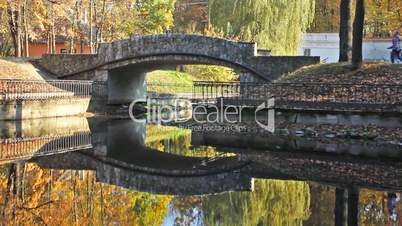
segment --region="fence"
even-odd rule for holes
[[[20,159],[43,156],[48,155],[60,153],[68,151],[82,150],[85,149],[92,148],[91,139],[91,133],[82,133],[76,134],[69,136],[50,136],[35,138],[26,138],[6,139],[0,140],[0,162],[5,161]]]
[[[344,84],[312,83],[272,83],[268,84],[254,83],[226,82],[201,82],[194,82],[193,93],[193,99],[198,99],[207,101],[211,99],[226,98],[228,99],[233,98],[248,100],[266,100],[273,97],[277,100],[299,102],[310,102],[354,104],[383,104],[392,105],[402,103],[402,85],[378,84]]]
[[[193,88],[193,99],[198,100],[213,100],[219,98],[245,99],[252,100],[256,100],[265,99],[272,97],[272,93],[270,91],[271,87],[267,84],[255,83],[226,82],[213,82],[195,81]]]
[[[31,99],[43,99],[54,98],[77,97],[87,97],[91,96],[92,92],[92,81],[55,80],[8,80],[0,79],[0,100],[8,100]]]

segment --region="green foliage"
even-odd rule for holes
[[[175,0],[143,0],[135,1],[131,0],[129,1],[120,1],[112,2],[108,11],[104,27],[104,40],[108,42],[128,37],[132,35],[140,35],[164,33],[172,28],[173,24],[173,15]]]
[[[146,144],[148,148],[154,149],[163,152],[165,152],[182,156],[195,157],[213,157],[219,155],[220,157],[227,156],[232,156],[232,154],[228,153],[223,154],[213,147],[202,146],[198,146],[194,147],[191,142],[192,136],[191,130],[174,127],[167,126],[153,125],[147,125],[146,131],[147,133]]]
[[[228,35],[237,37],[242,40],[252,41],[257,42],[260,48],[267,48],[272,50],[273,54],[295,54],[303,32],[307,30],[314,17],[315,1],[313,0],[298,1],[290,0],[282,0],[280,1],[274,0],[210,0],[211,22],[214,26],[223,31]]]
[[[192,82],[197,79],[191,75],[187,73],[179,72],[172,70],[158,70],[147,74],[146,80],[148,84],[147,90],[148,92],[167,93],[192,93]]]
[[[189,66],[185,66],[185,71],[188,73],[193,75],[197,80],[210,81],[215,81],[219,82],[226,81],[232,81],[237,80],[239,79],[239,75],[232,69],[225,67],[221,66],[199,65],[187,65]]]
[[[128,22],[128,27],[127,33],[131,34],[156,34],[165,32],[169,30],[173,25],[173,16],[174,6],[175,0],[140,0],[142,1],[137,1],[133,8],[132,13],[132,20],[123,20]]]
[[[308,219],[310,215],[310,192],[309,185],[305,182],[288,181],[266,180],[255,180],[255,191],[251,193],[247,192],[239,193],[231,193],[215,196],[206,197],[203,203],[203,209],[205,216],[205,221],[207,225],[217,225],[214,223],[219,222],[221,226],[228,225],[270,225],[277,226],[286,225],[290,226],[297,225],[302,225],[304,220]]]
[[[147,147],[157,147],[152,144],[162,141],[167,140],[177,140],[181,138],[182,137],[190,136],[191,139],[191,130],[184,129],[176,127],[165,126],[155,125],[147,125],[146,128],[147,135],[146,140]],[[191,144],[191,141],[187,143]]]
[[[219,66],[199,65],[188,65],[184,66],[184,72],[180,72],[172,70],[157,70],[147,74],[146,78],[148,85],[147,90],[148,92],[167,93],[189,93],[193,92],[193,81],[197,81],[201,80],[206,81],[231,81],[238,80],[239,76],[232,69],[224,67]]]
[[[143,225],[158,226],[162,224],[164,218],[167,213],[168,209],[168,204],[171,199],[167,196],[158,196],[147,193],[136,193],[137,195],[135,199],[133,210],[136,214],[136,220],[135,220],[138,225]]]

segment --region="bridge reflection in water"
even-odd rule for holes
[[[310,189],[316,189],[317,185],[302,181],[318,182],[325,187],[338,188],[332,195],[337,198],[331,205],[336,207],[335,218],[337,222],[348,221],[356,221],[359,204],[359,192],[362,188],[389,192],[393,194],[402,191],[400,151],[396,146],[387,148],[389,153],[384,156],[380,154],[372,155],[369,148],[372,144],[361,145],[361,155],[357,157],[353,150],[356,146],[339,146],[342,151],[329,152],[322,148],[312,149],[313,144],[302,146],[307,141],[283,142],[281,137],[273,137],[265,135],[246,135],[239,133],[215,133],[185,130],[174,127],[153,126],[122,120],[111,121],[94,119],[89,119],[89,123],[62,123],[32,139],[33,131],[29,131],[30,126],[14,125],[15,128],[26,128],[25,132],[17,131],[25,136],[12,136],[8,132],[1,145],[1,163],[8,165],[12,164],[20,166],[7,172],[17,172],[13,175],[22,175],[18,170],[32,168],[32,162],[43,171],[49,170],[52,179],[45,183],[55,189],[60,183],[75,180],[78,171],[81,178],[92,178],[90,183],[98,183],[104,186],[114,185],[140,192],[178,196],[209,195],[203,200],[212,199],[211,194],[225,193],[218,197],[225,197],[227,191],[253,191],[260,195],[262,182],[255,183],[255,179],[288,181],[286,187],[297,181],[301,181],[295,188],[306,200],[310,200]],[[305,206],[303,214],[300,211],[299,221],[307,221],[309,217],[309,201],[300,201]],[[212,221],[219,216],[209,216]],[[220,209],[215,203],[213,208]],[[31,138],[25,138],[29,133]],[[160,139],[155,138],[159,133]],[[273,186],[269,184],[263,186]]]

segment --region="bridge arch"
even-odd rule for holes
[[[232,69],[240,75],[244,75],[246,74],[255,78],[253,79],[271,81],[266,79],[263,75],[249,66],[218,58],[205,55],[182,53],[166,53],[168,54],[146,55],[127,58],[109,63],[100,67],[101,70],[107,72],[108,90],[108,103],[115,104],[120,104],[129,103],[135,99],[141,99],[146,97],[147,90],[146,81],[146,77],[149,72],[156,70],[168,68],[173,68],[179,65],[212,65],[223,66]]]
[[[235,70],[239,72],[246,72],[252,75],[261,80],[271,81],[271,79],[266,77],[262,74],[251,67],[224,59],[222,59],[211,56],[199,54],[181,53],[162,53],[164,54],[145,55],[139,56],[135,56],[128,58],[117,60],[101,66],[99,69],[104,70],[113,70],[126,67],[133,66],[137,67],[145,71],[160,69],[166,66],[179,65],[211,65],[224,66]]]

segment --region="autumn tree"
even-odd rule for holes
[[[11,222],[27,225],[94,225],[117,224],[148,225],[161,225],[167,213],[171,196],[155,195],[133,191],[109,184],[95,182],[95,171],[81,170],[60,170],[44,169],[33,163],[20,163],[18,164],[10,164],[0,167],[0,208],[0,225],[7,225]]]
[[[364,36],[368,38],[388,38],[392,36],[394,30],[398,29],[401,25],[402,21],[402,1],[398,0],[366,0],[365,5],[365,9],[366,13],[365,18]],[[334,33],[339,31],[340,27],[340,22],[341,13],[340,6],[342,2],[341,0],[316,0],[315,17],[311,27],[307,32],[317,32],[315,33],[329,32]],[[352,4],[351,10],[352,18],[354,14],[353,10],[356,1],[351,0]]]
[[[366,6],[365,32],[366,37],[381,38],[387,38],[392,37],[394,31],[400,27],[402,23],[402,1],[398,0],[366,0],[365,6]]]
[[[17,58],[22,56],[22,30],[21,26],[22,26],[22,13],[21,7],[22,9],[22,2],[19,0],[15,2],[7,1],[7,9],[9,28],[13,42],[14,50],[14,54]]]
[[[176,2],[174,16],[175,32],[184,33],[202,33],[208,28],[209,18],[209,9],[207,0],[202,1],[198,0],[178,0]]]
[[[339,31],[340,23],[339,24],[340,18],[340,12],[339,7],[340,9],[341,0],[316,0],[315,7],[315,14],[314,19],[311,26],[308,30],[308,32],[313,33],[320,33],[327,32],[332,33],[337,32]]]
[[[11,40],[11,36],[9,30],[8,18],[7,13],[7,2],[4,0],[0,0],[0,56],[7,56],[12,54],[13,46],[13,44]]]

